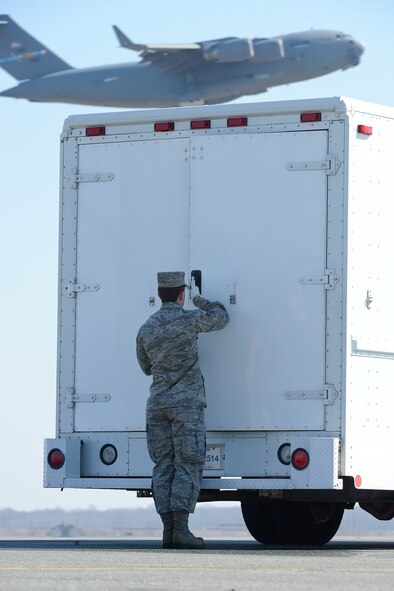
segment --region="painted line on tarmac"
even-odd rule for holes
[[[121,571],[129,572],[136,571],[144,572],[177,571],[183,571],[187,572],[198,571],[243,572],[316,572],[315,568],[265,568],[259,567],[253,568],[211,567],[0,567],[0,572],[9,571],[31,572],[50,571],[108,571],[112,572]],[[363,568],[359,569],[336,569],[330,568],[322,569],[318,568],[319,572],[340,573],[394,573],[394,568],[385,568],[381,569],[375,568],[367,569]]]

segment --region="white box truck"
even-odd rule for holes
[[[161,306],[156,293],[156,273],[167,270],[199,271],[203,296],[224,302],[232,318],[226,330],[199,339],[200,359],[207,389],[207,455],[200,500],[240,500],[247,528],[260,543],[325,544],[337,531],[345,508],[352,508],[357,502],[380,520],[394,516],[394,471],[391,463],[394,417],[394,204],[392,160],[394,109],[345,98],[181,108],[74,116],[66,120],[61,138],[60,246],[58,372],[56,438],[45,440],[45,487],[137,490],[139,496],[151,496],[151,462],[145,445],[145,405],[150,382],[137,365],[134,339],[141,324]]]

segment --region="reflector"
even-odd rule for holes
[[[247,126],[248,121],[247,117],[231,117],[227,119],[227,127]]]
[[[321,121],[321,113],[319,112],[315,112],[313,113],[302,113],[300,116],[300,121],[303,122],[316,122]]]
[[[211,121],[209,120],[192,120],[190,124],[190,128],[193,129],[206,129],[211,127]]]
[[[155,132],[162,132],[173,131],[175,126],[174,122],[158,122],[154,124],[154,128]]]
[[[362,479],[360,475],[356,475],[354,479],[354,483],[357,488],[361,487],[362,481]]]
[[[357,132],[361,134],[370,136],[373,132],[373,128],[370,126],[368,126],[360,124],[357,128]]]
[[[99,126],[95,127],[90,127],[86,128],[86,136],[96,136],[105,135],[106,129],[104,126]]]

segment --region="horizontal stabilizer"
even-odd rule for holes
[[[134,43],[115,25],[113,25],[113,28],[121,46],[128,49],[139,52],[144,51],[162,52],[165,53],[169,52],[194,51],[201,49],[201,45],[196,43],[188,44],[138,44]]]
[[[8,15],[0,15],[0,66],[17,80],[35,79],[56,72],[71,69],[71,66],[65,62],[24,30]]]

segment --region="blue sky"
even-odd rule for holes
[[[132,493],[120,492],[43,490],[42,485],[43,439],[55,435],[55,393],[58,209],[59,137],[64,119],[71,114],[102,112],[106,109],[73,105],[30,104],[26,101],[0,98],[0,195],[1,205],[0,228],[0,254],[1,284],[0,321],[1,397],[0,430],[2,489],[0,506],[24,510],[59,506],[67,508],[95,506],[101,509],[145,505]],[[365,45],[365,52],[358,67],[310,81],[276,88],[263,95],[241,100],[252,102],[345,95],[394,107],[393,59],[394,53],[394,3],[390,0],[331,1],[283,0],[279,3],[256,0],[200,0],[191,4],[181,0],[151,0],[147,3],[122,0],[70,0],[66,2],[18,0],[5,0],[0,3],[0,13],[11,15],[19,24],[74,67],[81,67],[136,60],[137,56],[119,47],[110,25],[116,24],[133,40],[141,42],[188,42],[226,36],[268,36],[311,29],[336,29],[351,34]],[[13,78],[0,70],[0,90],[13,86]]]

